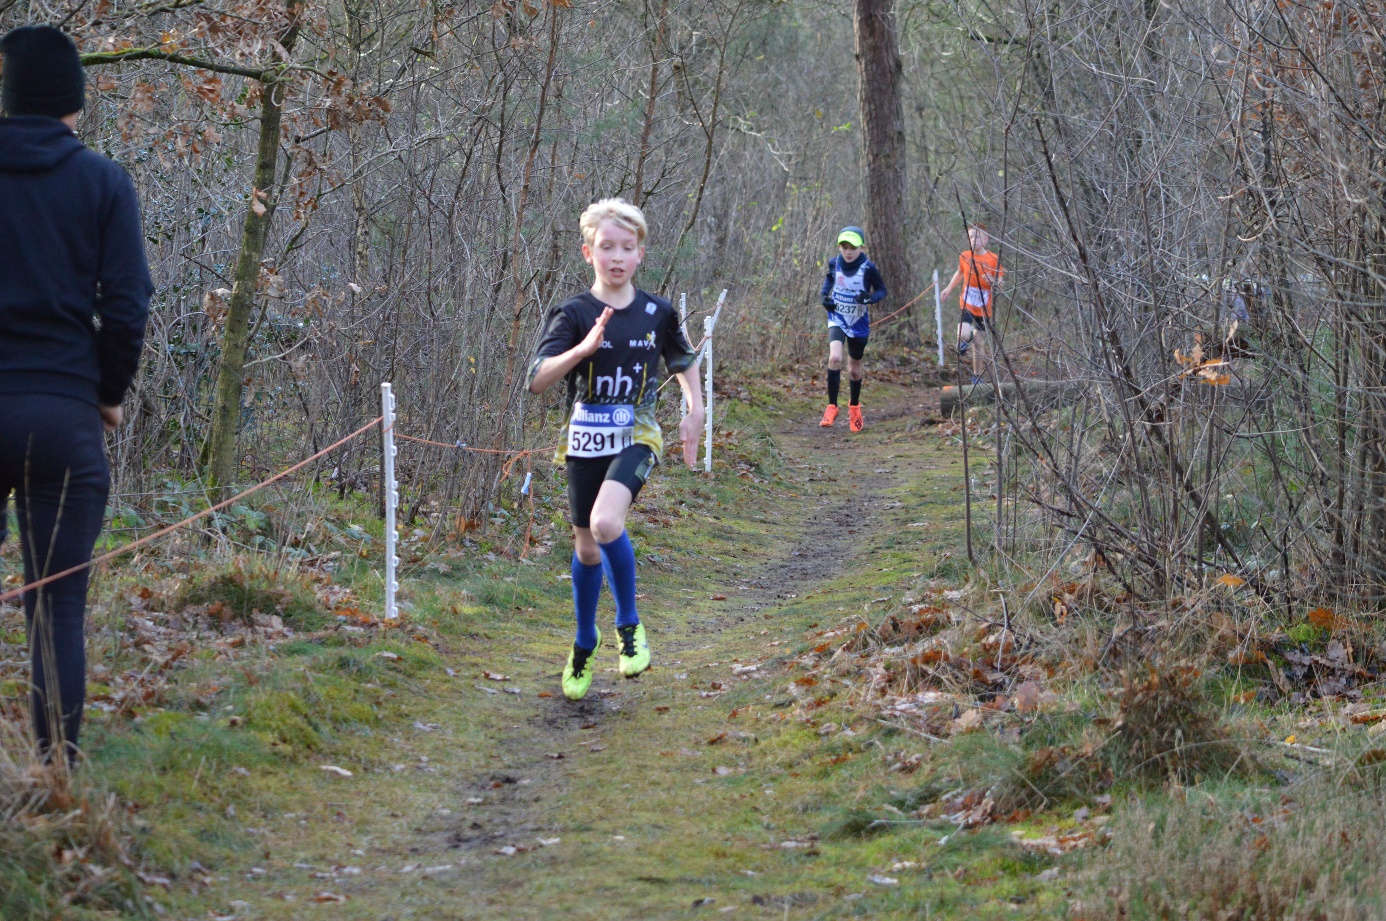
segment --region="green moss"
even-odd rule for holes
[[[1324,631],[1307,622],[1294,625],[1286,631],[1287,638],[1294,643],[1311,646],[1319,642]]]
[[[143,719],[143,725],[146,731],[161,737],[167,737],[172,736],[191,721],[192,717],[187,713],[175,711],[164,711],[151,714]]]
[[[261,691],[252,694],[245,707],[244,716],[246,727],[271,745],[284,746],[291,752],[313,750],[322,746],[322,739],[310,718],[311,711],[306,701],[298,694],[287,691]]]

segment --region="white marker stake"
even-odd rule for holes
[[[715,311],[712,318],[712,326],[714,329],[720,317],[721,311],[725,303],[727,295],[727,289],[723,289],[720,293]]]
[[[933,271],[933,284],[936,306],[936,318],[938,353],[938,363],[940,367],[945,366],[943,323],[938,270]]]
[[[397,449],[394,442],[395,400],[390,382],[381,384],[383,439],[383,478],[385,497],[385,617],[391,620],[398,618],[396,595],[398,589],[397,572],[399,560],[396,554],[397,533],[396,524],[398,497],[398,484],[395,478],[395,460]]]
[[[686,341],[688,339],[687,324],[687,297],[686,293],[680,293],[679,309],[681,320],[681,330]],[[682,396],[681,400],[682,414],[681,418],[687,417],[688,407],[687,396]]]
[[[705,472],[712,473],[713,424],[713,342],[712,337],[716,321],[716,316],[704,318],[706,373],[705,419],[706,443],[704,461]]]

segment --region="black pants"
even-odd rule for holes
[[[4,541],[8,495],[14,491],[25,584],[89,561],[101,528],[109,489],[109,471],[104,451],[102,422],[96,406],[56,395],[0,395],[0,541]],[[31,713],[40,752],[47,754],[61,742],[69,759],[74,756],[85,700],[84,619],[89,572],[85,570],[24,594],[32,674]]]

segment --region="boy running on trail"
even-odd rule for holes
[[[998,255],[986,249],[989,239],[985,225],[976,222],[968,227],[969,250],[960,254],[958,270],[940,294],[940,298],[946,297],[962,282],[957,348],[960,357],[972,350],[972,384],[982,383],[982,367],[985,356],[985,340],[976,338],[974,329],[987,333],[992,325],[994,296],[1004,275]]]
[[[828,400],[820,425],[831,428],[837,418],[843,343],[847,344],[850,380],[849,427],[854,434],[862,431],[864,424],[860,403],[860,392],[863,375],[862,362],[870,331],[867,306],[885,298],[888,292],[878,269],[863,251],[864,233],[860,227],[848,226],[838,234],[839,255],[830,259],[821,291],[822,306],[828,311],[829,355],[827,382]]]
[[[561,379],[567,379],[570,414],[554,459],[565,462],[575,549],[571,569],[577,633],[562,676],[563,693],[571,700],[582,699],[592,683],[594,654],[601,642],[595,619],[604,573],[615,601],[620,673],[630,679],[650,667],[650,649],[636,609],[636,559],[624,525],[629,508],[657,462],[664,443],[655,412],[660,360],[678,377],[689,410],[679,427],[687,465],[694,467],[704,413],[695,352],[681,330],[678,314],[669,301],[636,289],[632,280],[645,254],[646,220],[641,210],[621,199],[606,199],[589,206],[580,218],[583,257],[593,268],[595,279],[590,290],[567,300],[551,310],[529,374],[528,389],[538,395]]]

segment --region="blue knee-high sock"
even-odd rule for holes
[[[571,568],[573,597],[577,625],[575,643],[579,647],[585,649],[595,649],[598,642],[596,626],[596,615],[603,577],[603,564],[584,565],[574,553]]]
[[[605,544],[599,544],[602,556],[602,566],[615,601],[617,627],[634,626],[640,623],[636,608],[636,562],[634,552],[627,533],[623,531],[617,539]]]

